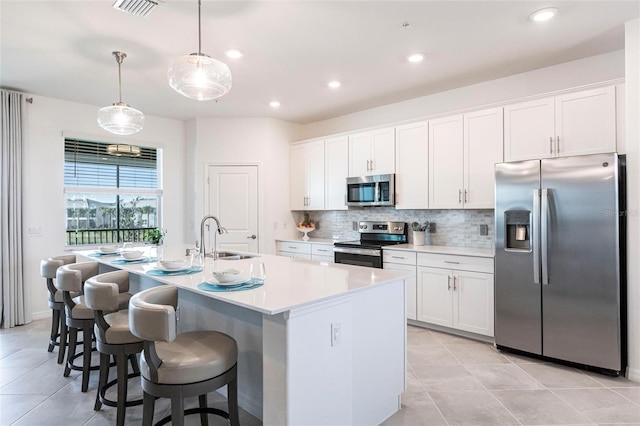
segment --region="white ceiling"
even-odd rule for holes
[[[203,1],[202,51],[229,64],[233,77],[233,89],[218,101],[202,102],[190,100],[174,92],[167,83],[166,70],[171,58],[197,51],[197,0],[166,0],[147,18],[136,17],[111,8],[112,0],[50,1],[0,0],[0,83],[3,87],[49,97],[102,106],[118,101],[117,65],[111,51],[118,50],[128,53],[123,65],[123,101],[147,114],[179,119],[207,116],[272,117],[299,123],[307,123],[572,60],[624,48],[624,22],[639,17],[640,1],[372,1]],[[539,25],[528,20],[529,13],[546,5],[559,8],[558,17]],[[418,51],[426,53],[426,60],[417,66],[407,63],[406,55]],[[230,47],[240,48],[246,55],[237,61],[226,58],[223,52]],[[325,85],[332,79],[340,80],[343,86],[334,91]],[[278,99],[282,105],[277,111],[267,104]],[[411,25],[403,30],[404,21]]]

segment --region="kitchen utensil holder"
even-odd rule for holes
[[[425,231],[413,231],[413,245],[417,246],[421,246],[425,245]]]

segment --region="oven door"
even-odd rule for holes
[[[334,247],[334,259],[335,263],[347,264],[361,266],[376,268],[382,268],[382,250],[378,249],[364,249],[340,247]]]

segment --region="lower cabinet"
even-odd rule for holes
[[[417,290],[416,267],[416,252],[383,251],[383,269],[406,271],[410,272],[414,275],[405,279],[406,293],[406,311],[407,319],[416,320],[417,318]]]
[[[333,245],[329,243],[294,242],[284,241],[276,241],[277,255],[280,256],[327,262],[334,262],[333,249]]]
[[[443,326],[489,336],[493,336],[493,274],[482,273],[425,267],[418,267],[417,310],[417,320]]]

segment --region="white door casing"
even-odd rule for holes
[[[259,248],[258,220],[259,214],[258,207],[258,165],[209,165],[207,174],[208,188],[208,208],[206,214],[211,214],[217,217],[222,225],[228,232],[217,235],[218,250],[226,250],[252,252],[258,252]],[[205,239],[207,247],[213,247],[213,233],[215,222],[209,221],[209,227],[205,229]]]

